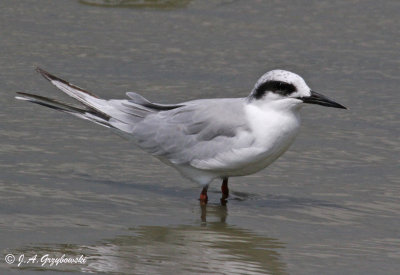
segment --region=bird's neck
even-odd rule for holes
[[[277,100],[248,100],[247,103],[248,106],[252,106],[260,110],[261,111],[266,113],[271,112],[275,112],[290,115],[298,116],[300,111],[302,107],[302,104],[299,104],[299,100],[295,99],[285,98],[287,99]]]
[[[270,104],[266,106],[255,104],[248,104],[245,108],[246,116],[250,126],[250,128],[260,144],[264,144],[266,146],[274,146],[278,143],[292,140],[297,134],[300,124],[299,108],[280,108],[283,106],[271,106]]]

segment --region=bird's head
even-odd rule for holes
[[[330,107],[346,109],[343,105],[335,102],[323,95],[311,90],[305,82],[303,78],[296,74],[285,70],[273,70],[264,74],[256,83],[248,98],[252,102],[262,104],[268,104],[269,106],[284,109],[298,109],[306,103],[311,104],[316,104]]]

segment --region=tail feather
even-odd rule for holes
[[[98,96],[88,91],[81,88],[62,79],[46,71],[39,67],[36,67],[36,71],[41,74],[44,78],[51,82],[53,82],[53,81],[62,83],[67,86],[71,87],[71,88],[79,91],[89,95],[96,98],[100,98]]]
[[[101,125],[119,130],[125,133],[132,133],[136,123],[142,120],[148,115],[155,112],[165,111],[181,107],[182,105],[172,105],[152,103],[139,95],[132,93],[127,93],[131,100],[124,99],[120,100],[113,99],[109,100],[103,99],[92,93],[66,81],[38,67],[36,69],[43,77],[62,91],[82,104],[82,107],[76,107],[69,104],[45,97],[27,93],[18,93],[17,99],[25,100],[79,117],[85,119],[92,121]]]
[[[108,115],[101,110],[105,107],[104,100],[100,98],[96,95],[75,85],[68,82],[38,67],[37,66],[36,71],[38,72],[46,79],[62,91],[73,98],[77,100],[83,104],[97,110],[105,115]]]
[[[129,106],[125,105],[130,102],[126,100],[105,100],[92,93],[66,81],[38,67],[36,70],[38,72],[46,79],[66,94],[77,100],[84,105],[96,111],[96,113],[111,117],[116,128],[121,128],[121,130],[126,131],[126,124],[130,124],[145,117],[151,110],[137,104],[132,104]]]
[[[49,98],[32,94],[20,92],[16,92],[19,96],[14,97],[17,99],[27,101],[44,106],[66,113],[94,122],[103,126],[111,128],[116,128],[111,124],[109,123],[110,117],[93,109],[87,108],[83,108],[85,107],[80,108]]]

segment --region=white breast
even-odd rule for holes
[[[251,131],[251,132],[255,139],[252,149],[255,152],[251,162],[250,162],[245,166],[235,171],[234,175],[240,176],[254,173],[268,166],[285,152],[293,142],[298,133],[300,122],[297,112],[287,111],[279,111],[272,109],[264,109],[254,105],[247,105],[245,108],[246,114]]]

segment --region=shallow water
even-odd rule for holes
[[[202,272],[219,274],[397,274],[400,264],[399,85],[399,1],[298,1],[289,6],[280,1],[112,1],[92,0],[70,1],[24,1],[2,0],[0,4],[1,23],[0,56],[1,109],[0,116],[0,273],[54,271],[150,274],[196,274]],[[198,186],[180,177],[176,172],[105,129],[51,110],[14,100],[15,91],[37,91],[46,96],[66,98],[32,70],[37,65],[105,98],[122,98],[126,91],[137,91],[154,101],[171,103],[198,98],[246,96],[261,74],[270,69],[281,68],[296,72],[303,76],[312,88],[351,108],[346,111],[315,106],[303,109],[303,125],[300,135],[289,151],[266,170],[251,176],[230,179],[231,195],[227,206],[219,206],[219,181],[211,186],[209,206],[202,207],[197,200],[200,190]],[[57,266],[34,264],[6,264],[3,258],[10,253],[25,257],[49,255],[53,257],[85,255],[86,264],[61,264]]]

